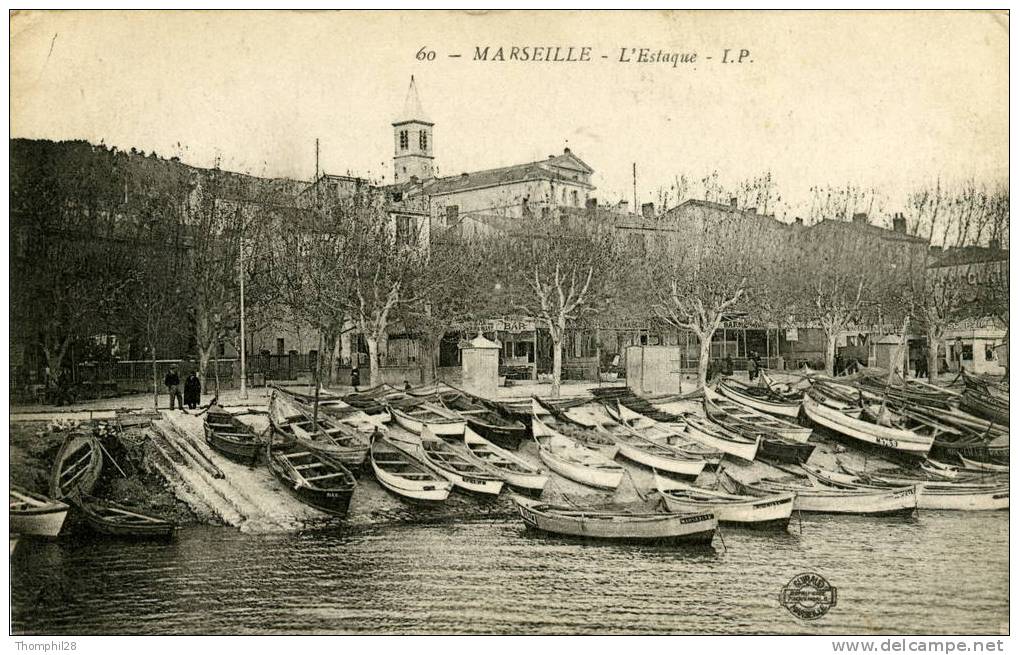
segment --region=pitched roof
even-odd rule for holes
[[[950,248],[935,256],[935,261],[929,267],[933,268],[955,266],[1003,261],[1008,261],[1009,254],[1008,250],[997,248],[991,248],[971,245],[959,248]]]
[[[414,121],[432,124],[425,113],[421,104],[413,75],[412,74],[405,101],[403,111],[393,121],[394,125],[401,123]]]
[[[853,230],[865,233],[874,237],[890,241],[898,241],[918,243],[926,243],[925,239],[903,232],[899,232],[868,223],[861,223],[831,219],[825,219],[808,227],[807,230],[841,230],[846,231]]]
[[[584,181],[570,179],[548,168],[549,165],[557,166],[554,162],[561,159],[569,164],[571,169],[580,170],[575,162],[584,167],[583,173],[592,170],[577,157],[567,154],[558,158],[466,173],[425,181],[421,192],[431,195],[441,195],[479,188],[539,179],[564,181],[590,188],[594,188]]]

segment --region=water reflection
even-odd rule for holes
[[[80,634],[152,634],[425,632],[429,633],[728,632],[1000,632],[1007,629],[1008,513],[980,514],[925,512],[915,520],[803,516],[802,529],[795,517],[786,534],[727,528],[711,547],[698,549],[589,543],[551,538],[527,529],[516,519],[386,526],[359,530],[317,530],[288,535],[245,535],[226,528],[184,529],[170,545],[97,540],[23,543],[12,562],[14,633]],[[839,605],[819,621],[807,623],[790,616],[777,602],[778,592],[795,574],[817,570],[839,589]]]

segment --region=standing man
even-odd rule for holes
[[[200,402],[201,394],[201,383],[195,371],[192,371],[189,375],[184,384],[184,400],[188,408],[194,410]]]
[[[180,390],[180,381],[176,365],[171,365],[169,372],[165,375],[164,383],[168,390],[170,397],[170,408],[172,411],[175,407],[175,400],[181,411],[184,411],[183,399]]]

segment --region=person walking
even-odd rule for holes
[[[756,379],[759,373],[759,359],[756,351],[752,351],[748,360],[748,372],[749,380],[752,381]]]
[[[184,407],[183,398],[180,391],[180,381],[176,365],[172,365],[169,370],[164,379],[164,383],[168,390],[170,397],[170,408],[172,411],[175,407],[175,401],[179,406],[180,410],[184,412]]]
[[[734,370],[733,363],[731,355],[726,354],[722,364],[722,374],[725,376],[731,376]]]
[[[201,383],[196,372],[192,371],[184,383],[183,396],[184,404],[190,409],[195,410],[200,403],[201,393]]]

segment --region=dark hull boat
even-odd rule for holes
[[[512,450],[518,449],[521,441],[528,438],[528,429],[522,422],[504,415],[494,408],[480,402],[473,401],[467,397],[459,394],[454,397],[446,396],[441,399],[444,406],[464,416],[468,426],[478,434],[501,448]]]
[[[757,454],[758,459],[777,462],[795,464],[805,463],[813,453],[816,446],[811,443],[800,443],[790,440],[769,436],[761,438]]]
[[[109,502],[85,496],[79,499],[77,504],[91,529],[95,532],[109,536],[130,539],[170,539],[176,527],[173,523],[166,520],[141,513],[139,511]]]
[[[210,407],[205,419],[204,428],[206,442],[215,450],[225,456],[238,462],[252,464],[256,463],[260,450],[260,443],[253,428],[245,424],[217,404]]]
[[[966,387],[960,403],[961,407],[965,410],[1001,425],[1009,426],[1009,406],[1007,386],[990,383],[983,379],[970,375],[963,371],[962,376]]]
[[[66,438],[56,456],[50,480],[50,496],[57,500],[89,494],[99,478],[102,468],[102,452],[98,439],[92,435],[83,433],[72,433]]]
[[[299,500],[321,511],[338,516],[346,516],[356,483],[352,473],[340,463],[311,450],[305,448],[303,444],[295,442],[280,445],[271,443],[267,447],[267,462],[270,470],[289,492]]]

